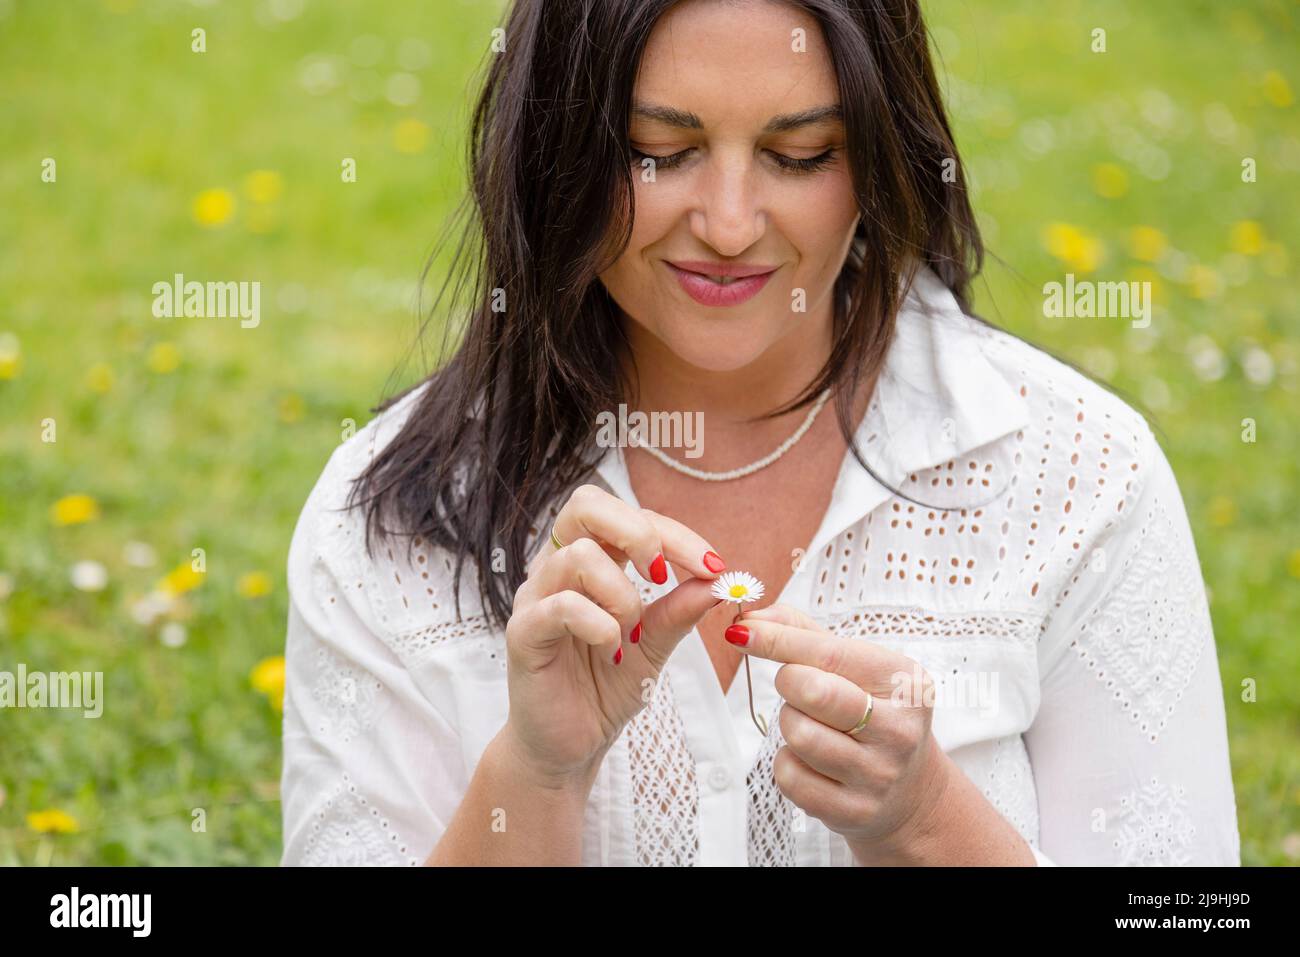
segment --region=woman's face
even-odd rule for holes
[[[836,76],[816,21],[802,11],[773,0],[723,4],[709,0],[684,0],[660,18],[648,42],[635,86],[629,132],[634,153],[635,215],[630,242],[618,260],[599,276],[623,312],[686,363],[715,372],[743,368],[777,345],[820,340],[830,323],[832,286],[845,260],[858,218],[841,122],[835,115],[800,121],[839,104]],[[721,287],[694,273],[716,263],[755,267],[768,276]],[[641,154],[662,158],[649,169]]]

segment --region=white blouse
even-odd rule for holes
[[[825,518],[778,600],[806,611],[843,640],[876,642],[915,659],[937,682],[932,728],[937,741],[1033,848],[1039,865],[1239,865],[1239,843],[1221,683],[1204,585],[1180,493],[1165,457],[1142,418],[1110,393],[1033,347],[967,318],[935,275],[924,271],[899,315],[897,334],[857,437],[864,456],[901,497],[876,481],[846,453]],[[398,545],[367,558],[360,511],[340,511],[352,479],[392,436],[415,399],[414,392],[336,449],[304,508],[290,547],[283,788],[284,864],[419,864],[427,858],[452,818],[486,746],[508,718],[505,636],[484,619],[470,566],[462,586],[463,621],[454,619],[449,556],[421,542],[409,560]],[[844,840],[784,797],[773,780],[773,756],[782,745],[774,662],[751,658],[755,710],[767,717],[766,739],[751,722],[743,674],[724,693],[697,632],[674,652],[647,707],[628,724],[604,760],[586,807],[581,860],[588,865],[856,865]],[[610,449],[592,479],[635,505],[621,449]],[[653,586],[628,570],[648,602],[675,586]]]

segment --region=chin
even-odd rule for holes
[[[779,333],[763,334],[742,322],[720,323],[715,319],[701,318],[671,329],[655,331],[666,348],[683,362],[706,372],[730,372],[744,368],[757,360],[780,339]]]

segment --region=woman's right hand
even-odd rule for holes
[[[514,756],[548,786],[588,785],[602,757],[629,720],[651,700],[659,674],[678,643],[719,600],[711,594],[711,585],[725,566],[707,542],[684,525],[649,510],[636,508],[593,484],[577,487],[556,517],[554,533],[566,545],[558,550],[550,538],[530,564],[527,580],[517,589],[507,630],[509,717],[505,730]],[[668,579],[665,561],[673,563],[680,583],[669,593],[643,609],[638,588],[623,570],[630,560],[643,578],[661,585]]]

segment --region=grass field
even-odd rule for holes
[[[283,567],[296,514],[330,452],[389,385],[415,377],[417,366],[392,375],[414,340],[416,279],[463,182],[463,139],[473,82],[501,5],[463,2],[34,2],[0,3],[0,669],[103,671],[108,709],[95,721],[72,712],[0,710],[0,863],[275,864],[280,856],[278,691],[286,607]],[[1032,2],[1028,0],[929,0],[927,6],[957,134],[992,253],[979,301],[981,314],[1101,375],[1151,412],[1181,482],[1210,590],[1226,698],[1245,863],[1286,864],[1300,860],[1300,453],[1300,189],[1300,6],[1293,2]],[[1069,271],[1093,278],[1150,280],[1158,308],[1147,330],[1117,319],[1045,319],[1041,286]],[[261,320],[154,318],[151,287],[179,273],[196,280],[236,279],[262,282]],[[356,160],[356,182],[343,182],[344,159]],[[1106,51],[1094,52],[1094,28],[1105,29]]]

